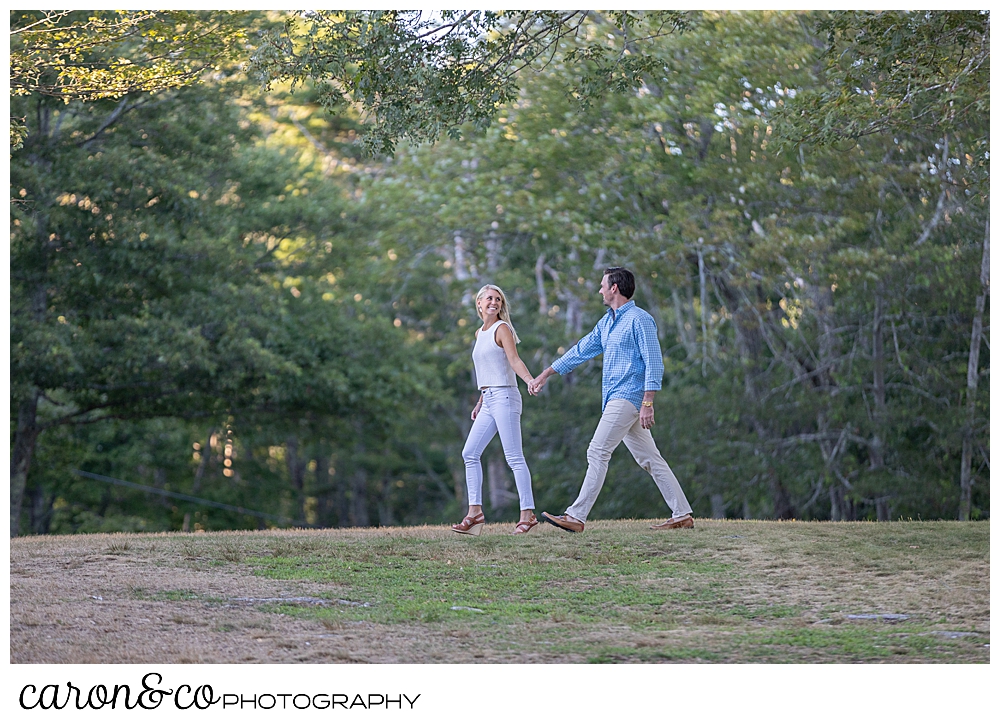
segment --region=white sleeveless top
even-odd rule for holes
[[[502,325],[510,326],[505,322],[499,320],[487,330],[480,329],[472,354],[478,387],[510,386],[516,388],[516,376],[507,359],[504,349],[497,344],[495,336],[498,328]]]

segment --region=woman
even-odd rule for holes
[[[495,434],[499,433],[507,463],[513,472],[520,502],[520,518],[514,530],[514,534],[525,534],[538,523],[535,516],[530,474],[522,452],[520,421],[522,402],[515,377],[515,373],[529,385],[534,379],[517,354],[516,345],[519,340],[511,323],[505,294],[497,287],[489,284],[482,287],[476,297],[477,312],[484,325],[477,331],[473,354],[477,383],[481,390],[481,396],[471,415],[473,422],[463,453],[466,469],[469,504],[468,515],[451,529],[457,533],[479,535],[485,523],[482,507],[483,475],[481,461],[482,452]]]

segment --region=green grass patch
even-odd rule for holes
[[[289,554],[249,557],[244,560],[257,575],[278,579],[333,583],[344,588],[343,598],[371,604],[347,613],[356,619],[388,623],[443,621],[471,615],[484,616],[496,624],[526,624],[555,617],[579,623],[605,622],[639,618],[655,621],[672,602],[715,601],[719,588],[715,579],[730,574],[733,564],[712,561],[675,559],[661,546],[632,547],[603,536],[561,554],[539,545],[517,545],[520,541],[492,540],[415,542],[412,546],[401,547],[398,541],[376,542],[363,546],[340,543],[296,557]],[[328,615],[307,610],[304,615]]]
[[[202,595],[195,591],[186,589],[176,590],[150,590],[138,588],[132,590],[132,596],[137,599],[156,601],[193,601],[198,600],[202,601],[211,600],[207,597]]]
[[[434,630],[468,630],[479,639],[505,645],[495,632],[502,628],[522,638],[566,627],[558,641],[535,643],[541,650],[593,662],[718,661],[829,661],[988,660],[988,630],[974,640],[948,641],[931,633],[955,620],[928,612],[936,606],[906,593],[920,576],[946,578],[964,565],[983,574],[988,568],[988,525],[935,523],[859,524],[817,524],[728,521],[664,535],[648,533],[641,524],[603,524],[578,537],[555,533],[522,537],[485,534],[478,538],[376,536],[288,541],[249,553],[239,561],[259,577],[334,586],[337,597],[367,606],[319,606],[279,605],[265,609],[323,622],[362,622],[426,626]],[[909,615],[905,625],[845,619],[848,614],[890,613]],[[670,632],[666,640],[648,638],[660,632]]]

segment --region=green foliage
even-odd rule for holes
[[[10,87],[12,97],[39,95],[59,99],[64,102],[122,98],[127,95],[182,87],[194,83],[204,71],[236,57],[246,40],[245,28],[241,26],[245,14],[231,12],[213,13],[182,11],[41,11],[10,11]],[[21,149],[27,131],[24,116],[11,116],[11,151]]]
[[[577,93],[587,98],[608,90],[627,91],[641,85],[642,77],[660,67],[652,58],[635,56],[637,44],[689,26],[685,14],[671,10],[637,13],[622,11],[608,13],[607,18],[594,11],[548,11],[526,10],[490,11],[367,11],[315,10],[287,18],[283,31],[266,31],[248,66],[269,89],[274,82],[315,83],[323,106],[334,113],[355,103],[372,119],[364,142],[373,153],[392,153],[399,139],[434,140],[445,134],[457,139],[464,122],[481,131],[488,126],[501,106],[517,98],[519,71],[532,66],[550,64],[564,42],[581,36],[593,41],[600,26],[608,25],[628,47],[596,41],[569,59],[589,62],[594,72],[583,78]]]
[[[657,53],[675,69],[650,93],[608,99],[583,111],[567,99],[581,69],[558,61],[499,114],[497,126],[461,144],[440,143],[433,148],[401,148],[386,172],[373,177],[363,203],[390,253],[428,270],[427,259],[436,254],[452,294],[404,317],[454,355],[470,338],[470,293],[489,280],[507,289],[530,370],[543,367],[588,328],[602,311],[593,293],[604,265],[624,262],[640,271],[639,302],[657,317],[668,369],[666,390],[659,395],[657,438],[697,507],[708,514],[713,495],[730,514],[787,516],[886,517],[888,500],[898,513],[950,515],[956,500],[956,446],[961,419],[950,401],[964,386],[964,360],[984,212],[978,155],[954,162],[970,142],[953,135],[950,149],[937,138],[872,138],[847,153],[814,149],[780,153],[773,142],[779,111],[817,83],[811,72],[816,51],[794,14],[706,14],[691,32],[662,41]],[[572,385],[553,384],[552,396],[525,404],[528,456],[542,508],[571,501],[583,476],[584,452],[596,415],[597,367],[581,369]],[[616,459],[595,515],[647,515],[662,505],[647,478],[623,453]],[[457,305],[451,330],[422,326],[447,304]],[[394,295],[409,309],[412,266]],[[876,295],[882,340],[881,353],[872,346]],[[937,364],[951,349],[958,359],[951,367]],[[947,468],[945,488],[934,482]]]
[[[38,432],[38,458],[26,478],[25,524],[35,531],[259,526],[255,518],[198,509],[69,477],[73,466],[326,526],[439,523],[464,513],[463,445],[475,396],[469,355],[477,324],[471,296],[486,281],[501,285],[511,302],[522,358],[536,375],[591,327],[604,311],[596,292],[604,266],[623,263],[638,272],[637,303],[656,318],[667,373],[656,403],[655,438],[700,516],[878,519],[955,516],[963,443],[972,453],[972,477],[986,483],[989,395],[968,404],[969,337],[976,308],[988,205],[988,112],[952,114],[950,101],[983,96],[982,15],[954,13],[504,13],[321,12],[300,17],[265,36],[250,66],[272,85],[267,95],[230,65],[189,87],[66,103],[38,92],[12,99],[12,113],[30,119],[31,134],[11,162],[11,382],[15,448]],[[558,512],[576,497],[599,412],[601,363],[598,358],[526,401],[522,425],[538,508]],[[651,517],[667,514],[654,485],[623,448],[615,456],[594,517]],[[840,58],[880,58],[867,83],[887,95],[870,108],[857,106],[838,72],[869,73],[867,64],[839,66]],[[900,102],[904,70],[930,84],[953,80],[954,94],[921,93],[917,106]],[[989,486],[972,487],[972,517],[989,517]],[[489,521],[511,519],[515,512],[500,494],[486,506]],[[513,489],[512,480],[488,465],[487,488]],[[263,28],[282,16],[249,14],[239,23]],[[988,343],[980,349],[979,375],[988,374]],[[808,135],[818,122],[841,135]],[[367,156],[364,149],[396,150],[392,157]],[[511,74],[511,57],[534,71]],[[483,463],[502,454],[494,440]]]
[[[886,133],[911,133],[928,132],[946,134],[979,126],[977,119],[989,113],[989,11],[859,11],[827,13],[816,24],[817,34],[827,40],[821,60],[826,83],[811,90],[794,104],[785,109],[783,133],[791,139],[827,143]]]
[[[253,445],[283,444],[289,435],[311,436],[316,429],[368,427],[383,441],[400,407],[430,396],[435,386],[424,359],[385,318],[369,318],[328,291],[351,250],[335,239],[343,224],[344,193],[280,146],[270,147],[253,115],[256,102],[243,94],[243,78],[233,68],[195,86],[151,95],[128,95],[122,105],[100,99],[62,104],[37,94],[14,99],[38,121],[21,152],[12,157],[11,312],[12,409],[27,447],[14,449],[17,465],[27,469],[38,434],[44,458],[28,483],[12,474],[12,510],[19,484],[27,488],[32,508],[25,513],[33,530],[166,529],[179,527],[192,506],[179,509],[134,492],[108,491],[68,475],[73,467],[104,473],[256,509],[282,509],[290,518],[303,519],[306,501],[273,470],[253,466]],[[238,422],[236,444],[246,441],[247,473],[263,472],[246,485],[232,469],[233,426]],[[214,511],[196,525],[241,527],[257,521]],[[193,441],[212,449],[213,463],[200,473],[190,451]],[[122,457],[93,453],[108,448],[107,434],[124,435]],[[160,419],[173,433],[161,441],[141,422]],[[143,461],[142,450],[154,444],[166,459]],[[217,428],[214,446],[205,444],[204,429]],[[127,522],[115,510],[133,512]]]

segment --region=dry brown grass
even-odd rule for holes
[[[479,539],[458,538],[442,527],[347,530],[105,535],[18,538],[11,541],[11,663],[20,663],[577,662],[590,661],[989,661],[989,523],[822,524],[699,520],[694,531],[651,532],[646,521],[597,521],[578,537],[544,526],[523,537],[510,537],[506,526],[490,525]],[[423,606],[418,593],[393,589],[417,576],[446,583],[467,569],[507,575],[497,588],[483,592],[485,613],[450,612],[449,602]],[[847,618],[854,615],[893,612],[910,617],[902,623]],[[515,590],[533,590],[538,612],[523,613]],[[606,591],[623,591],[593,609],[578,605]]]

